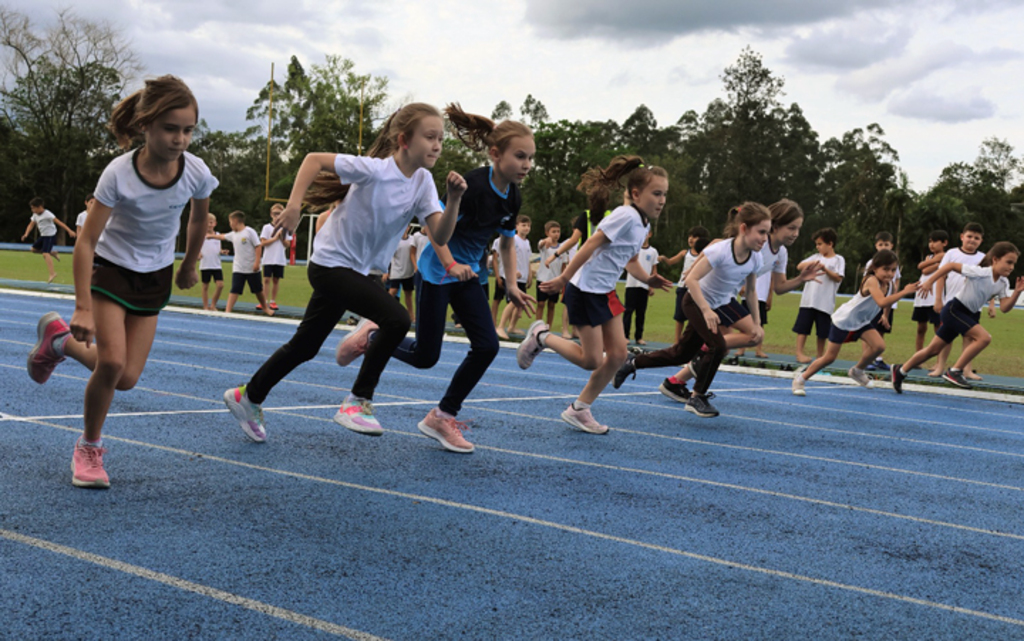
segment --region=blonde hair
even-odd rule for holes
[[[143,127],[147,126],[169,111],[191,107],[195,110],[197,123],[199,114],[198,103],[188,86],[180,79],[172,75],[165,75],[154,79],[146,80],[144,87],[125,98],[114,108],[108,128],[115,136],[121,149],[129,149],[134,141],[143,134]]]
[[[533,137],[533,133],[530,127],[517,121],[505,120],[498,124],[487,118],[479,115],[466,113],[458,103],[451,103],[445,109],[445,113],[454,129],[456,135],[468,148],[483,152],[495,147],[499,153],[503,153],[514,138],[523,137]]]
[[[424,118],[431,117],[442,118],[441,113],[431,105],[423,103],[410,103],[395,112],[386,120],[376,138],[367,152],[367,156],[382,159],[395,154],[399,150],[398,140],[403,134],[407,141],[413,136],[418,125]],[[340,183],[336,174],[328,172],[320,172],[307,191],[305,201],[313,207],[321,207],[344,199],[351,185]]]

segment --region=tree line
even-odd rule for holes
[[[761,56],[748,47],[722,72],[723,94],[701,110],[685,109],[674,123],[662,127],[643,103],[624,122],[552,119],[540,100],[528,94],[516,112],[507,100],[488,111],[477,104],[463,107],[496,119],[517,118],[534,128],[537,147],[535,166],[523,185],[523,212],[533,218],[533,242],[540,239],[544,221],[558,219],[564,229],[585,208],[585,197],[575,189],[581,175],[590,166],[606,164],[615,154],[634,153],[667,170],[670,180],[669,199],[651,241],[662,253],[674,253],[685,245],[688,228],[699,224],[720,233],[727,210],[747,199],[769,204],[783,197],[797,201],[806,213],[804,232],[791,252],[797,258],[813,253],[812,232],[825,226],[836,229],[849,272],[843,290],[852,289],[854,270],[872,255],[874,233],[885,230],[894,235],[906,278],[915,278],[931,229],[947,229],[954,241],[966,221],[979,221],[985,226],[986,245],[1005,239],[1024,247],[1024,187],[1021,181],[1022,161],[1008,142],[993,136],[981,142],[976,160],[949,164],[929,190],[914,192],[882,127],[875,122],[822,142],[797,103],[783,104],[785,80],[764,66]],[[143,69],[118,29],[79,18],[70,9],[58,13],[53,24],[40,27],[18,12],[0,6],[0,36],[7,79],[0,93],[0,238],[15,241],[27,225],[28,200],[39,194],[64,222],[72,221],[107,162],[120,152],[105,126],[113,106],[136,84]],[[189,150],[205,160],[220,181],[211,206],[225,225],[228,212],[242,209],[257,223],[269,219],[270,198],[286,199],[301,159],[311,151],[364,153],[385,119],[399,104],[388,92],[388,78],[358,73],[353,60],[331,55],[307,68],[293,55],[280,80],[263,86],[245,115],[250,124],[244,131],[213,131],[201,120]],[[465,172],[486,162],[450,136],[434,172],[441,190],[448,170]],[[304,258],[307,228],[299,231],[299,256]],[[267,126],[273,109],[273,129]]]

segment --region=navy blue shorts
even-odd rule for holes
[[[284,279],[284,265],[263,265],[263,278],[271,278]]]
[[[504,279],[500,279],[496,278],[496,285],[493,300],[496,301],[504,301],[506,297],[506,289],[504,285]]]
[[[55,243],[56,235],[51,236],[39,236],[32,246],[32,249],[40,253],[50,253],[52,250]]]
[[[202,283],[207,284],[212,280],[216,282],[223,282],[223,273],[222,269],[203,269],[201,272],[201,277]]]
[[[865,332],[871,330],[879,331],[880,328],[874,322],[857,330],[851,331],[841,329],[833,325],[830,327],[828,338],[829,342],[840,344],[855,342],[860,339]]]
[[[730,327],[744,318],[750,315],[749,309],[734,298],[724,305],[714,309],[715,312],[719,319],[719,325],[726,327]]]
[[[943,307],[940,316],[941,324],[935,329],[935,335],[947,343],[953,342],[957,336],[962,336],[980,322],[981,311],[972,312],[958,299],[954,299]]]
[[[259,272],[245,273],[239,273],[235,272],[232,276],[232,285],[230,290],[230,294],[242,295],[244,292],[245,285],[248,284],[250,291],[254,294],[258,294],[263,292],[263,284]]]
[[[760,315],[761,325],[762,327],[767,325],[768,317],[767,302],[758,300],[758,306]],[[744,303],[749,310],[751,306],[751,301],[745,299]]]
[[[605,294],[587,293],[570,283],[566,287],[565,301],[570,324],[576,326],[585,326],[598,327],[603,325],[614,317],[623,313],[625,309],[614,290]]]
[[[559,302],[561,292],[547,293],[541,290],[539,281],[536,286],[536,300],[538,304],[548,301],[554,301],[555,303]]]
[[[817,339],[828,339],[830,334],[831,325],[831,314],[809,307],[801,307],[793,327],[792,331],[799,335],[811,335],[812,325],[816,330]]]
[[[401,279],[395,279],[389,278],[388,285],[388,289],[398,289],[400,288],[404,291],[414,291],[415,276],[410,276],[410,277]]]
[[[941,316],[940,313],[935,311],[933,306],[929,305],[930,306],[915,306],[913,310],[912,320],[916,322],[926,322],[936,326],[940,324],[941,320]]]
[[[687,288],[684,286],[679,286],[676,290],[676,295],[675,308],[673,318],[678,323],[684,324],[688,321],[682,308],[682,302],[683,298],[687,292]]]

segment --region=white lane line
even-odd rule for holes
[[[356,641],[385,641],[382,638],[330,622],[305,615],[299,613],[167,574],[42,539],[25,535],[4,529],[0,529],[0,537],[10,541],[26,545],[127,574],[237,606],[303,626],[314,630],[352,639]]]
[[[244,468],[369,493],[436,505],[525,523],[564,532],[622,544],[758,574],[825,587],[832,588],[979,618],[1024,627],[1024,620],[1004,616],[880,590],[759,566],[642,541],[505,511],[423,495],[397,491],[257,465],[217,456],[117,437],[106,438],[144,447]],[[67,429],[60,426],[51,426],[60,429]]]

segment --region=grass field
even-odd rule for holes
[[[995,320],[982,315],[982,323],[993,336],[993,344],[976,359],[975,365],[978,372],[1017,377],[1024,376],[1024,310],[1018,309],[1008,314],[997,313]],[[791,330],[799,305],[799,294],[776,296],[766,328],[765,351],[776,354],[794,354],[795,336]],[[675,297],[673,292],[658,292],[650,299],[644,338],[652,342],[672,342],[675,324],[672,318]],[[885,357],[886,362],[900,362],[913,353],[916,324],[911,320],[912,304],[908,301],[900,304],[895,316],[895,333],[888,336]],[[0,276],[11,280],[45,281],[47,274],[42,256],[18,251],[0,251]],[[286,278],[282,281],[277,303],[284,306],[305,307],[311,291],[303,266],[291,266],[286,269]],[[58,274],[57,283],[72,284],[70,254],[62,254],[62,260],[56,265]],[[850,345],[843,348],[840,358],[853,360],[860,348]],[[187,292],[174,292],[199,298],[200,290],[199,286]],[[230,281],[231,262],[224,262],[225,278]],[[561,305],[555,319],[555,329],[561,326]],[[254,297],[247,292],[240,300],[254,302]],[[624,285],[619,283],[619,296],[624,299]],[[960,352],[958,343],[954,348],[952,359]],[[221,304],[227,298],[224,292]],[[527,324],[521,320],[520,328]]]

